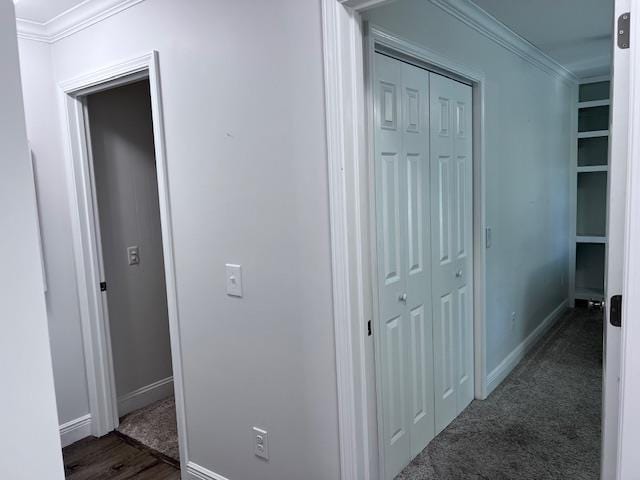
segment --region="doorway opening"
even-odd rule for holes
[[[118,431],[158,451],[179,462],[175,403],[162,242],[149,82],[145,79],[86,96],[88,118],[87,129],[91,144],[92,165],[104,279],[101,289],[106,298],[119,422]]]
[[[94,450],[144,457],[157,473],[177,478],[179,468],[186,463],[186,438],[172,240],[159,80],[157,74],[157,53],[153,53],[96,71],[84,77],[61,84],[69,129],[68,152],[72,207],[77,214],[74,218],[74,249],[82,309],[83,335],[89,391],[91,432],[99,440],[83,440],[65,448],[65,459],[71,462],[67,474],[100,476],[102,472],[91,468],[110,468],[122,460],[116,455],[99,465],[84,456]],[[88,470],[76,471],[76,464]]]

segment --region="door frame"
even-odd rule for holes
[[[342,479],[365,480],[378,477],[379,461],[375,395],[370,394],[375,383],[371,370],[372,343],[367,331],[368,323],[372,319],[374,306],[372,271],[370,190],[371,191],[370,157],[371,126],[368,119],[365,40],[360,12],[394,0],[322,0],[322,14],[327,148],[329,183],[332,266],[332,284],[338,407],[340,467]],[[474,282],[475,398],[485,398],[487,394],[485,359],[485,247],[484,186],[484,76],[463,66],[454,64],[438,54],[395,37],[377,29],[381,42],[387,42],[393,48],[468,79],[474,83],[474,115],[479,115],[480,121],[474,123],[474,160],[480,167],[476,176],[474,167],[474,204],[481,207],[477,216],[474,210]]]
[[[145,79],[149,80],[160,213],[173,374],[181,467],[185,473],[188,459],[182,363],[171,214],[160,81],[158,51],[148,53],[94,70],[84,75],[59,83],[59,97],[64,137],[77,286],[78,286],[83,343],[90,409],[92,435],[102,436],[116,428],[119,423],[113,363],[106,296],[100,291],[100,282],[104,281],[104,272],[99,220],[97,214],[97,203],[86,99],[88,95]]]
[[[485,302],[484,284],[485,274],[485,235],[484,140],[484,92],[485,78],[484,74],[451,61],[436,52],[408,41],[373,24],[363,26],[365,45],[365,87],[367,126],[367,169],[369,177],[368,198],[370,249],[370,275],[372,302],[372,316],[374,328],[373,340],[374,344],[373,366],[375,373],[376,407],[382,404],[382,369],[375,352],[381,352],[381,336],[375,334],[375,326],[380,325],[377,289],[378,280],[377,267],[377,240],[375,194],[375,161],[373,144],[375,132],[374,115],[375,90],[373,71],[377,46],[383,48],[385,53],[400,61],[407,61],[426,70],[441,74],[448,74],[450,78],[463,80],[472,87],[472,205],[473,259],[472,267],[474,362],[474,398],[483,399],[488,395],[487,387],[484,314]],[[384,413],[381,408],[377,408],[377,435],[379,467],[381,474],[386,471],[385,464],[384,443],[382,424]]]

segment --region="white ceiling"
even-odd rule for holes
[[[85,2],[87,0],[15,0],[16,17],[25,20],[41,23],[45,23],[61,14],[78,5]]]
[[[613,26],[613,0],[473,0],[474,3],[579,77],[585,77],[609,73],[609,67],[611,56],[611,34]]]

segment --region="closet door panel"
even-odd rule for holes
[[[399,62],[376,53],[374,79],[374,111],[375,133],[374,160],[376,228],[378,316],[374,330],[376,337],[376,360],[378,398],[380,412],[382,445],[384,457],[384,479],[391,479],[404,468],[410,460],[411,444],[411,372],[409,361],[411,326],[406,302],[401,300],[407,289],[408,253],[406,246],[407,232],[407,160],[403,142],[405,123],[402,106],[403,102],[402,69]]]
[[[472,246],[471,242],[472,228],[471,206],[472,192],[471,131],[471,87],[436,74],[430,73],[430,105],[431,117],[430,136],[431,162],[433,174],[431,178],[433,205],[431,216],[432,238],[432,286],[434,321],[434,359],[435,423],[436,433],[440,432],[466,407],[473,397],[473,347],[472,300]]]
[[[434,435],[433,362],[433,327],[432,323],[430,259],[430,236],[429,147],[429,114],[428,97],[429,75],[427,71],[398,61],[402,68],[403,106],[404,113],[403,150],[406,166],[407,197],[405,211],[407,230],[404,245],[406,252],[406,279],[406,305],[410,318],[409,353],[410,382],[409,386],[410,404],[411,452],[410,457],[414,457],[423,450]]]
[[[456,161],[455,184],[455,206],[456,222],[455,227],[456,249],[456,268],[455,287],[457,291],[458,352],[457,393],[457,414],[461,413],[474,398],[474,376],[473,305],[473,232],[472,191],[473,185],[472,138],[472,90],[469,86],[452,81],[455,92],[456,103],[455,103],[454,153]]]

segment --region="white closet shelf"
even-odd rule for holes
[[[578,138],[587,138],[604,137],[609,135],[609,130],[598,130],[594,131],[578,132]]]
[[[576,242],[579,243],[589,243],[606,244],[607,240],[606,236],[589,236],[579,235],[577,236],[576,237]]]
[[[596,165],[592,166],[581,166],[577,167],[577,172],[580,173],[603,172],[607,172],[608,170],[608,166],[606,165]]]
[[[581,287],[577,287],[575,293],[575,298],[581,300],[595,300],[604,298],[604,290],[600,289]]]
[[[609,106],[610,104],[610,100],[608,99],[604,99],[602,100],[598,100],[579,102],[578,104],[578,109],[597,107],[605,106]]]

